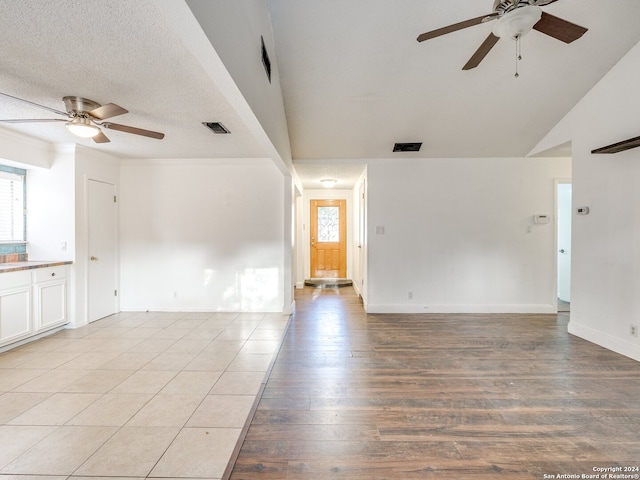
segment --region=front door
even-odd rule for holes
[[[116,266],[117,256],[115,186],[112,184],[94,180],[88,180],[88,243],[89,255],[88,278],[88,318],[90,322],[107,316],[116,313]]]
[[[311,278],[346,278],[346,200],[311,200],[310,225],[310,254]]]

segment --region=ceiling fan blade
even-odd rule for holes
[[[158,139],[163,139],[164,135],[163,133],[142,129],[125,125],[118,124],[107,122],[100,124],[100,125],[106,128],[119,131],[148,137]]]
[[[102,132],[100,132],[100,133],[90,138],[92,138],[93,142],[98,143],[106,143],[110,142],[109,138]]]
[[[555,2],[559,0],[538,0],[533,4],[536,6],[544,6]]]
[[[65,119],[0,119],[0,122],[5,123],[27,123],[48,122],[66,122],[69,120]]]
[[[128,110],[124,109],[124,108],[112,103],[108,103],[92,110],[87,113],[91,116],[98,119],[102,120],[123,114],[128,113]]]
[[[67,116],[68,116],[68,114],[59,110],[58,110],[33,102],[17,97],[4,93],[0,92],[0,95],[16,100],[47,110],[60,115]]]
[[[421,34],[417,37],[417,41],[420,42],[450,33],[470,27],[476,25],[481,24],[483,20],[492,14],[488,15],[485,15],[478,17],[454,24]]]
[[[469,70],[477,67],[499,40],[499,37],[491,33],[489,35],[468,61],[463,68],[463,70]]]
[[[543,11],[541,19],[532,27],[536,30],[566,43],[570,43],[580,38],[588,29],[572,23],[547,13]]]

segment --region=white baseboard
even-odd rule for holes
[[[295,310],[295,300],[293,300],[289,306],[285,305],[283,309],[282,313],[286,315],[292,315]]]
[[[578,324],[574,321],[570,321],[568,325],[568,332],[576,336],[595,344],[640,362],[640,345],[626,340],[615,337],[605,332],[600,331],[587,326]]]
[[[443,304],[425,305],[399,304],[367,304],[365,307],[367,313],[404,313],[408,314],[423,313],[508,313],[543,314],[555,314],[557,311],[555,306],[550,304],[544,304],[484,305]]]

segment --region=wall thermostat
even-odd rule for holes
[[[533,220],[534,218],[534,223],[539,224],[546,224],[550,222],[550,217],[549,215],[541,214],[537,214],[539,215],[534,215]]]
[[[589,213],[589,207],[587,206],[583,206],[581,207],[577,207],[576,212],[579,215],[588,215]]]

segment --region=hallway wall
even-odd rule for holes
[[[612,155],[592,155],[591,150],[640,135],[640,97],[637,92],[640,75],[640,44],[638,44],[616,65],[536,147],[537,152],[571,140],[574,160],[573,177],[573,207],[586,206],[590,208],[589,216],[576,215],[574,210],[572,233],[573,253],[572,257],[571,314],[569,329],[571,333],[640,361],[640,337],[630,335],[630,324],[640,326],[640,212],[637,207],[640,203],[640,149],[636,148]]]

